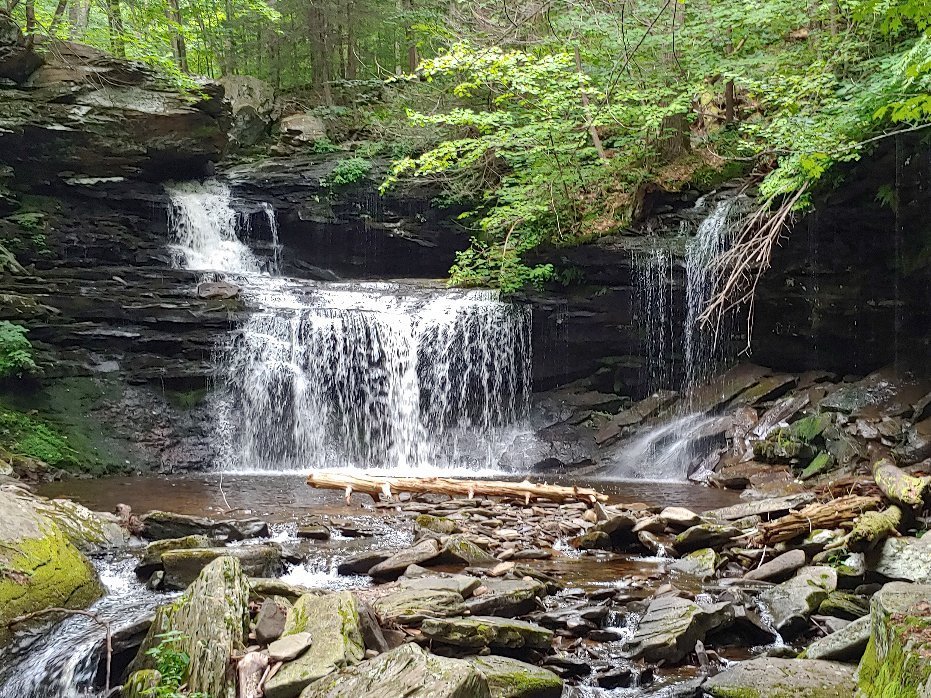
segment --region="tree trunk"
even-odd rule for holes
[[[121,58],[126,58],[124,35],[124,29],[121,11],[120,0],[107,0],[108,4],[108,17],[111,47],[113,54]]]
[[[661,157],[666,160],[672,160],[690,151],[690,133],[687,113],[667,114],[661,122],[657,146]],[[671,5],[673,14],[671,26],[670,49],[664,56],[664,61],[668,67],[671,74],[682,73],[675,47],[676,33],[685,25],[685,11],[684,6],[680,8],[680,2],[673,1]]]
[[[599,157],[603,161],[608,161],[597,129],[593,122],[589,124],[589,130],[594,146]],[[574,54],[577,71],[581,76],[583,72],[580,52],[577,44],[574,48]],[[583,92],[581,96],[581,100],[586,109],[589,105],[589,97]]]
[[[169,0],[168,7],[169,19],[173,25],[172,29],[171,42],[176,64],[183,73],[190,73],[189,69],[185,41],[183,34],[183,26],[179,0]]]
[[[54,37],[59,23],[64,15],[68,0],[58,0],[52,20],[49,26],[49,30],[48,32],[50,37]]]
[[[70,39],[79,41],[83,38],[88,26],[90,10],[90,0],[71,0],[68,7],[70,28],[69,35]]]
[[[735,88],[733,80],[728,80],[725,85],[725,124],[729,125],[735,121],[736,113],[736,103]]]
[[[755,545],[769,545],[790,540],[820,528],[836,528],[842,525],[849,525],[867,511],[878,509],[881,503],[880,497],[850,495],[822,503],[813,503],[798,511],[794,511],[782,517],[761,525],[758,532],[752,541]]]
[[[607,496],[592,489],[541,484],[535,484],[528,481],[519,482],[472,480],[465,480],[441,477],[391,477],[363,474],[355,475],[328,472],[312,473],[307,480],[307,484],[314,488],[344,490],[348,501],[353,492],[367,494],[376,499],[382,495],[389,498],[402,492],[425,494],[423,493],[473,497],[477,495],[504,497],[522,500],[526,503],[532,500],[545,499],[559,502],[570,501],[582,501],[590,504],[607,500]]]
[[[346,38],[346,71],[345,76],[347,80],[355,80],[357,77],[358,60],[357,56],[356,37],[354,29],[353,16],[353,0],[347,0],[346,5],[346,25],[347,29]]]
[[[25,30],[27,35],[31,36],[35,33],[36,29],[35,7],[34,0],[26,0],[25,7],[26,26]]]

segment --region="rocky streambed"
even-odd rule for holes
[[[40,498],[7,484],[0,493],[57,530],[74,560],[92,558],[108,594],[89,609],[96,618],[39,617],[26,624],[13,617],[52,605],[82,608],[104,591],[90,565],[84,583],[54,599],[40,595],[3,612],[12,634],[0,665],[0,697],[107,694],[106,627],[111,635],[109,683],[127,696],[144,696],[151,687],[181,686],[213,696],[501,696],[775,696],[920,695],[928,680],[927,641],[931,627],[931,543],[906,524],[900,534],[855,551],[847,532],[862,513],[832,527],[809,527],[775,543],[766,537],[825,503],[813,492],[744,500],[712,508],[663,505],[663,485],[654,483],[645,503],[616,492],[608,504],[535,502],[426,496],[374,502],[357,494],[347,506],[335,492],[275,508],[308,488],[290,478],[269,478],[256,510],[215,511],[210,517],[120,507],[120,515],[94,513],[78,504]],[[99,502],[141,490],[167,504],[168,495],[145,479],[118,485],[97,480]],[[22,556],[5,558],[3,587],[35,590]],[[238,503],[245,489],[232,477],[213,501]],[[190,511],[201,492],[174,482],[180,507]],[[668,487],[674,499],[715,490],[685,485]],[[4,551],[23,544],[4,520]],[[178,672],[174,660],[185,655],[191,661]]]

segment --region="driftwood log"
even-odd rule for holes
[[[897,506],[893,505],[882,511],[867,511],[855,520],[853,527],[845,538],[845,548],[851,552],[866,552],[874,548],[886,538],[899,535],[898,530],[903,521],[903,511]]]
[[[347,501],[353,492],[367,494],[376,500],[381,496],[391,499],[394,495],[404,492],[415,494],[440,494],[452,497],[465,496],[472,498],[477,495],[509,498],[522,500],[526,503],[540,499],[550,500],[555,502],[580,501],[592,504],[607,501],[608,496],[593,489],[587,488],[530,483],[526,480],[520,482],[485,480],[468,480],[443,477],[394,477],[363,474],[356,475],[328,472],[311,473],[306,483],[314,488],[344,490]]]
[[[896,466],[889,459],[881,458],[873,464],[872,469],[873,478],[880,490],[893,502],[899,505],[921,510],[931,499],[931,477],[917,477],[910,475]]]
[[[812,503],[797,511],[791,512],[785,516],[761,525],[758,532],[752,540],[755,545],[771,545],[783,541],[787,541],[821,528],[850,528],[855,520],[865,512],[878,509],[882,501],[880,497],[851,495],[820,503]]]

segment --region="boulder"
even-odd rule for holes
[[[812,566],[801,569],[794,577],[760,594],[760,601],[768,608],[773,619],[773,625],[784,637],[795,635],[806,627],[808,619],[818,608],[823,600],[837,587],[837,574],[833,568]]]
[[[751,516],[766,516],[770,517],[779,516],[810,503],[816,499],[815,495],[809,492],[805,492],[776,498],[768,498],[734,505],[704,513],[706,517],[724,521],[734,521]]]
[[[744,579],[780,582],[789,578],[805,565],[806,557],[803,550],[793,549],[751,570],[744,575]]]
[[[484,589],[480,589],[481,594],[477,594],[466,602],[466,607],[472,615],[486,615],[506,617],[513,617],[525,615],[538,609],[540,605],[539,599],[546,595],[546,586],[539,581],[527,579],[487,579],[483,584]]]
[[[208,564],[184,593],[172,602],[157,609],[155,617],[130,670],[155,669],[154,659],[146,652],[160,644],[162,635],[171,632],[176,634],[175,649],[188,655],[190,659],[185,680],[190,693],[199,692],[212,696],[226,696],[229,691],[235,692],[235,676],[230,659],[244,649],[249,630],[249,585],[238,560],[228,556],[219,558]]]
[[[871,553],[867,561],[869,569],[891,580],[901,580],[924,584],[931,584],[931,537],[924,536],[920,538],[908,537],[895,537],[887,538],[877,552]]]
[[[361,664],[343,669],[310,685],[300,694],[300,698],[361,698],[365,696],[377,696],[381,698],[491,698],[487,681],[480,671],[467,661],[436,656],[427,652],[415,644],[408,643]]]
[[[125,547],[129,540],[129,533],[120,523],[119,519],[115,514],[93,511],[69,499],[52,499],[36,498],[35,502],[40,511],[56,522],[71,542],[83,552],[92,555],[101,554]]]
[[[257,519],[231,520],[216,521],[206,518],[161,511],[152,511],[139,518],[143,526],[142,536],[150,540],[158,540],[174,538],[181,538],[192,535],[202,535],[218,541],[235,541],[268,536],[269,530],[266,523]]]
[[[280,122],[280,130],[283,137],[293,142],[304,143],[309,143],[327,138],[327,132],[324,122],[318,117],[309,113],[295,114],[283,118]]]
[[[254,633],[257,641],[262,644],[268,644],[279,638],[283,634],[288,613],[292,606],[291,602],[280,596],[273,596],[264,600],[256,616]]]
[[[241,289],[238,285],[223,281],[201,282],[197,288],[197,296],[202,299],[209,300],[229,300],[238,297]]]
[[[857,672],[857,681],[861,696],[865,698],[884,698],[888,696],[916,696],[921,698],[931,695],[931,589],[931,585],[893,582],[886,585],[872,597],[870,618],[871,635]]]
[[[770,657],[762,657],[734,665],[723,672],[712,677],[704,684],[703,689],[714,698],[838,698],[850,698],[855,692],[854,671],[850,665],[834,662],[804,659],[782,659]]]
[[[43,63],[43,59],[36,51],[29,47],[17,23],[8,15],[0,12],[0,79],[8,79],[15,83],[22,83]]]
[[[308,685],[338,669],[356,664],[364,658],[365,650],[355,597],[349,592],[339,592],[320,596],[306,595],[299,598],[289,613],[282,638],[301,632],[309,632],[312,644],[309,649],[296,659],[283,665],[279,671],[265,683],[265,698],[294,698]]]
[[[460,647],[476,649],[487,647],[513,649],[549,649],[553,639],[553,632],[529,622],[485,616],[463,618],[425,619],[421,626],[422,635],[430,640]]]
[[[512,658],[490,655],[489,656],[468,658],[468,660],[486,679],[492,698],[561,698],[564,681],[551,671]]]
[[[867,615],[852,622],[843,628],[817,640],[810,645],[803,654],[805,658],[810,659],[859,662],[867,645],[871,631],[871,622]]]
[[[869,600],[866,596],[850,592],[834,591],[821,603],[818,609],[818,614],[832,616],[849,620],[854,620],[866,616],[869,612]]]
[[[163,553],[161,557],[164,570],[164,586],[170,589],[183,589],[195,579],[203,568],[219,557],[230,556],[238,559],[245,574],[255,577],[274,577],[282,571],[281,548],[276,544],[265,544],[261,545],[248,545],[225,548],[221,547],[172,550]]]
[[[437,541],[432,539],[424,539],[409,549],[403,550],[372,566],[368,571],[369,575],[376,578],[394,579],[400,576],[409,565],[419,564],[433,560],[440,554],[440,547]]]
[[[700,604],[682,598],[669,596],[653,599],[628,646],[629,654],[635,658],[643,658],[650,662],[663,660],[673,663],[679,662],[694,650],[695,643],[702,640],[709,631],[723,627],[732,621],[734,616],[733,608],[730,603]]]
[[[689,575],[705,579],[713,577],[720,562],[719,556],[712,548],[704,548],[692,552],[680,559],[676,560],[671,564],[670,569],[680,573]]]
[[[85,608],[102,595],[103,590],[94,568],[69,538],[61,526],[44,512],[40,500],[15,487],[0,487],[0,583],[0,643],[4,640],[8,621],[18,616],[55,606],[74,608]]]
[[[341,575],[345,575],[368,574],[369,570],[381,563],[389,559],[392,555],[390,552],[382,550],[371,550],[361,552],[348,557],[337,565],[337,573]]]
[[[659,513],[660,518],[673,528],[686,529],[701,523],[701,518],[695,513],[688,509],[681,507],[667,507]]]
[[[163,569],[162,558],[163,554],[170,551],[197,548],[208,548],[211,544],[210,539],[202,535],[191,535],[183,538],[169,539],[154,541],[148,544],[143,551],[140,561],[135,568],[135,573],[139,579],[146,580],[157,570]]]
[[[584,427],[562,422],[542,429],[532,434],[519,434],[501,456],[498,463],[501,468],[513,472],[527,472],[535,470],[548,470],[589,464],[594,461],[596,445],[592,431]]]
[[[442,564],[462,564],[475,567],[496,565],[499,561],[484,549],[464,535],[458,534],[449,536],[444,543],[440,554],[436,562]]]
[[[742,534],[741,530],[733,526],[704,523],[689,528],[676,536],[674,545],[677,550],[684,553],[701,548],[715,548],[727,543]]]
[[[417,624],[429,617],[447,617],[465,614],[466,610],[461,593],[453,590],[419,589],[401,589],[376,599],[373,603],[373,608],[384,623]]]

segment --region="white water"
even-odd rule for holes
[[[272,233],[275,259],[267,266],[236,237],[239,227],[229,190],[216,182],[175,184],[167,190],[173,202],[170,222],[184,268],[226,272],[243,290],[244,301],[256,311],[218,356],[228,393],[219,410],[216,442],[221,445],[217,463],[229,471],[293,472],[325,468],[372,468],[424,472],[453,468],[495,471],[499,455],[520,429],[529,406],[531,362],[529,310],[500,301],[496,292],[450,290],[445,288],[392,283],[320,284],[259,275],[263,265],[276,271],[279,249],[273,209],[264,207]]]
[[[103,673],[98,677],[98,668],[105,654],[105,628],[87,616],[73,615],[60,622],[47,623],[18,634],[12,644],[4,649],[0,670],[0,698],[85,698],[98,695],[95,686],[103,683]],[[109,624],[112,634],[131,626],[151,615],[156,606],[166,602],[166,595],[148,591],[137,582],[133,573],[136,559],[129,557],[114,561],[98,561],[98,570],[107,594],[88,609],[102,622]],[[120,677],[114,676],[112,680],[115,684]]]
[[[686,245],[685,263],[686,281],[684,315],[676,315],[672,302],[672,259],[670,251],[658,248],[635,257],[637,300],[642,325],[644,329],[645,376],[648,392],[675,386],[684,397],[680,402],[681,411],[659,426],[651,426],[625,443],[614,460],[612,474],[620,478],[684,480],[691,464],[702,455],[699,451],[701,430],[714,419],[695,412],[688,395],[698,386],[711,379],[726,360],[725,352],[731,325],[729,317],[716,329],[702,326],[699,318],[717,290],[714,263],[732,242],[736,198],[727,198],[715,203]],[[682,378],[678,385],[673,386],[675,372],[671,361],[678,335],[682,338]],[[673,317],[684,316],[684,323],[678,333],[673,326]],[[695,205],[702,209],[706,204],[702,199]]]

